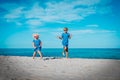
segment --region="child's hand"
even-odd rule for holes
[[[56,37],[59,39],[59,36]]]
[[[34,48],[36,48],[35,45]]]
[[[59,36],[57,36],[58,39],[63,39]]]
[[[69,38],[71,39],[72,38],[72,34],[71,33]]]

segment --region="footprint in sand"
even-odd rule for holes
[[[17,80],[17,78],[12,78],[9,80]]]
[[[45,64],[44,67],[47,67]]]

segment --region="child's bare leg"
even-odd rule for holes
[[[40,51],[38,51],[38,55],[39,54],[41,59],[42,59],[42,55]]]
[[[66,58],[68,58],[68,51],[67,47],[64,47],[64,49],[66,53]]]
[[[62,54],[64,56],[66,55],[64,54],[66,51],[67,47],[64,47]]]
[[[66,52],[66,58],[68,58],[68,52]]]
[[[33,60],[36,55],[36,51],[34,51],[33,56]]]
[[[65,45],[64,50],[65,52],[67,48],[67,47]]]
[[[64,55],[65,51],[66,50],[63,50],[62,54],[64,57],[65,53]]]

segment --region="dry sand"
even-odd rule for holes
[[[0,80],[120,80],[120,60],[101,59],[67,59],[63,58],[59,59],[51,59],[47,58],[46,60],[41,60],[37,57],[34,61],[31,57],[27,57],[5,56],[0,56]]]

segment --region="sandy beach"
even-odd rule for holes
[[[48,58],[44,58],[44,60],[40,60],[37,56],[33,61],[32,57],[28,57],[10,56],[0,56],[0,80],[120,80],[120,60],[101,59],[67,59],[63,58],[57,59]]]

